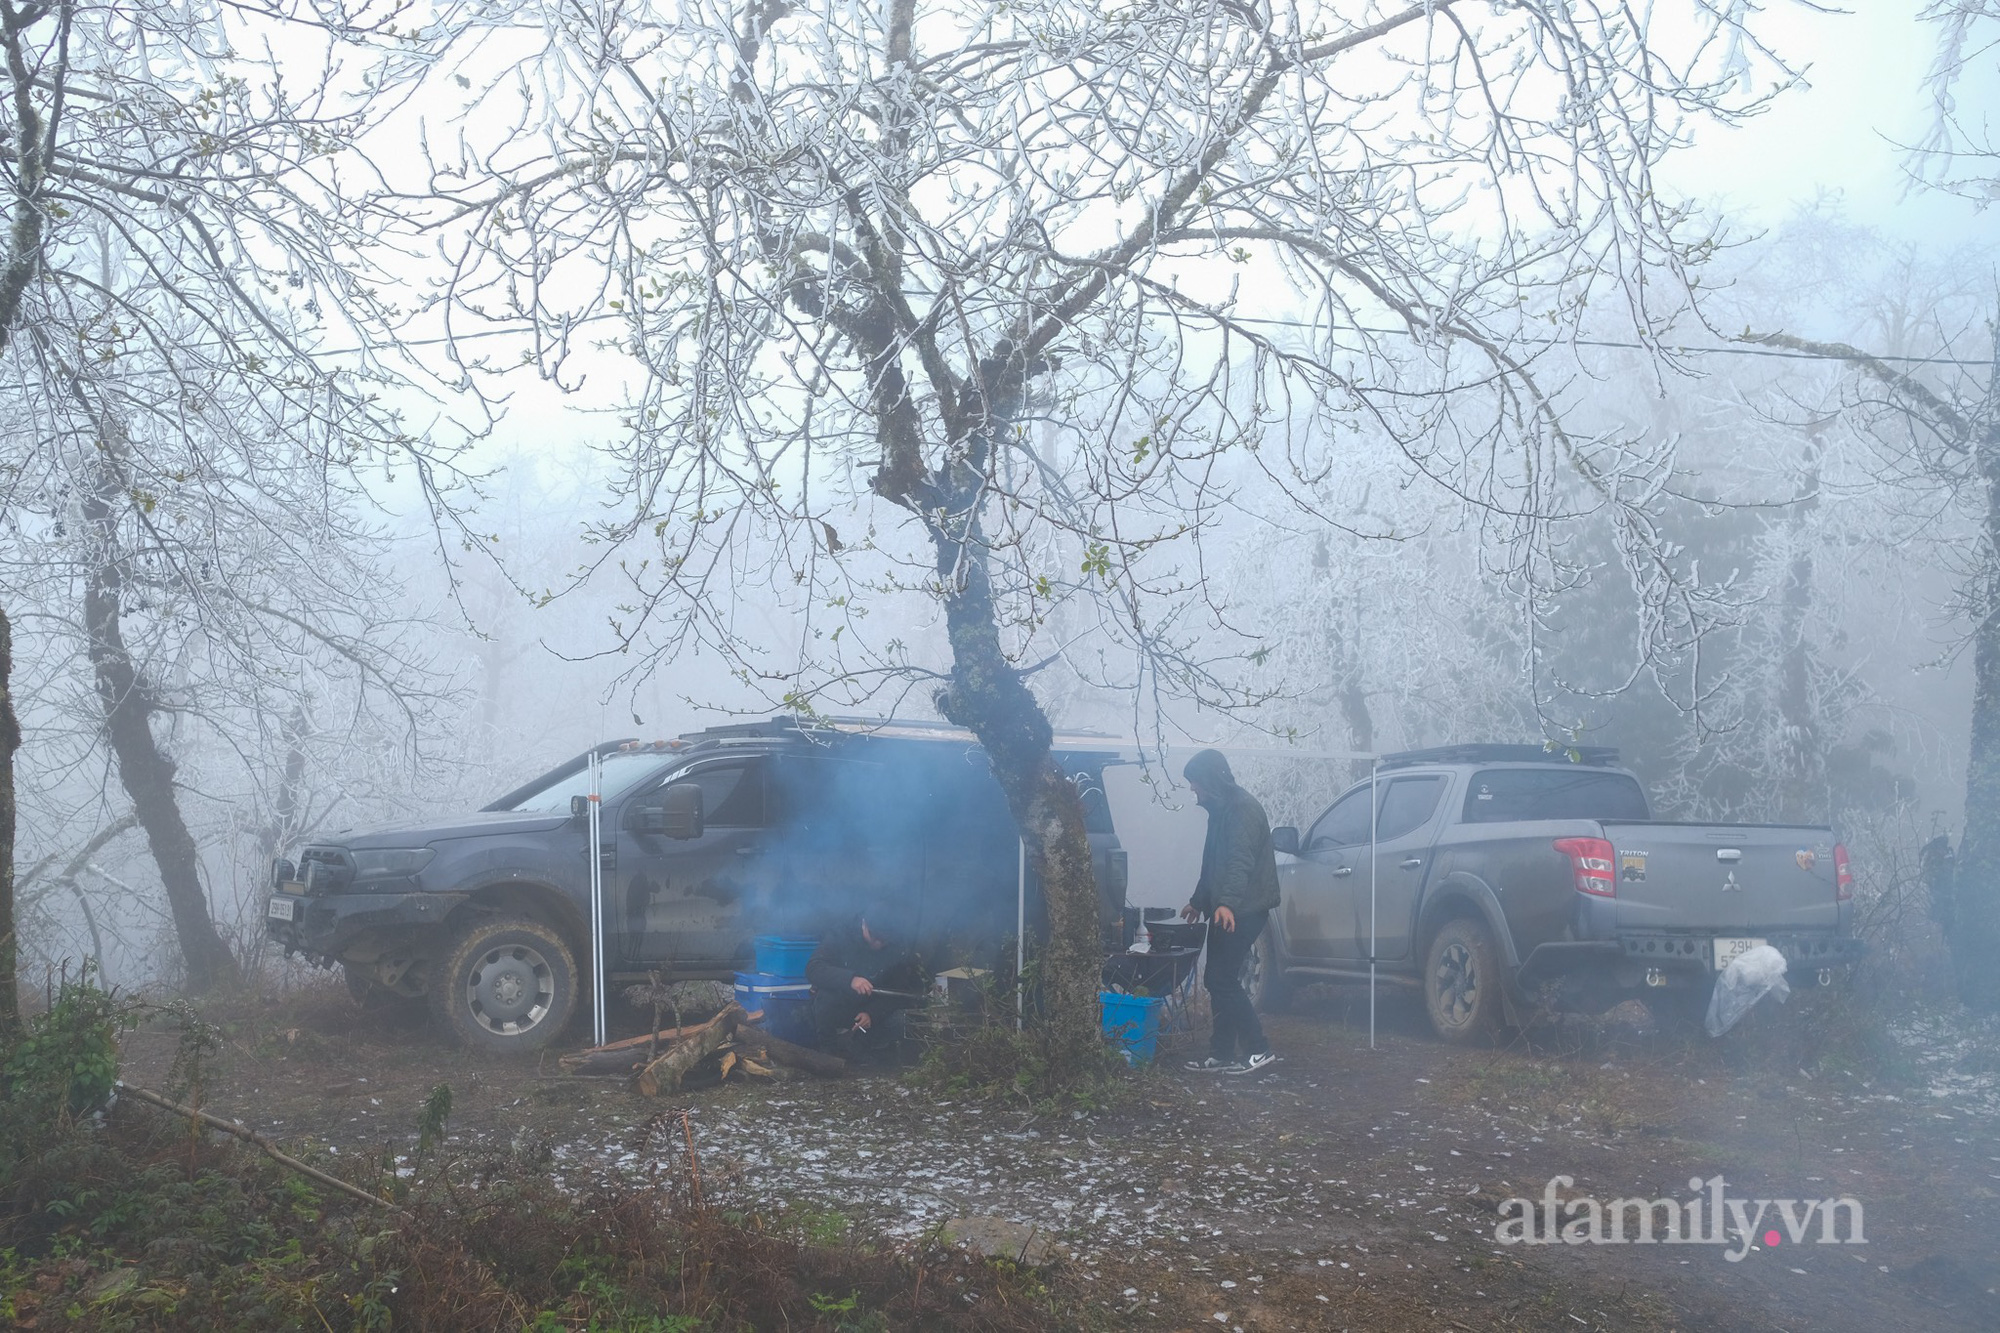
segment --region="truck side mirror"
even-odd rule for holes
[[[659,832],[675,840],[693,840],[703,836],[705,825],[705,799],[703,789],[695,781],[669,784],[662,792],[662,803],[658,810]],[[649,822],[642,814],[642,829]]]
[[[1291,856],[1298,856],[1300,851],[1299,830],[1294,826],[1281,826],[1270,831],[1274,851]]]
[[[590,798],[584,795],[572,795],[570,802],[570,814],[573,821],[580,824],[587,823]]]

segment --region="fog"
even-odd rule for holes
[[[1812,722],[1814,788],[1792,815],[1865,825],[1897,851],[1961,821],[1970,706],[1966,551],[1978,541],[1972,513],[1884,453],[1881,424],[1842,410],[1842,365],[1729,344],[1736,329],[1777,330],[1906,355],[1983,359],[1994,262],[1980,200],[1923,188],[1924,162],[1908,152],[1937,125],[1938,29],[1892,8],[1832,15],[1798,8],[1774,17],[1761,38],[1803,80],[1745,61],[1743,91],[1770,102],[1737,124],[1694,124],[1659,174],[1724,240],[1703,273],[1708,295],[1650,331],[1673,355],[1583,343],[1541,352],[1575,437],[1617,443],[1660,547],[1704,604],[1672,608],[1608,509],[1495,470],[1470,494],[1465,450],[1432,433],[1433,454],[1365,417],[1270,414],[1213,463],[1183,537],[1132,550],[1134,579],[1172,630],[1172,669],[1084,579],[1023,610],[1009,640],[1056,727],[1095,730],[1144,747],[1119,802],[1157,805],[1176,834],[1139,839],[1132,900],[1165,905],[1182,893],[1192,850],[1178,763],[1202,744],[1374,753],[1451,741],[1579,738],[1619,746],[1666,811],[1686,817],[1772,818],[1781,813],[1785,671],[1797,669]],[[782,714],[804,699],[820,711],[927,718],[951,655],[911,518],[857,482],[852,451],[777,464],[787,487],[822,490],[804,530],[827,548],[808,572],[800,535],[747,510],[705,552],[699,576],[663,597],[662,570],[693,553],[637,541],[624,404],[643,382],[614,341],[579,340],[556,365],[544,354],[510,375],[433,359],[438,377],[385,390],[410,425],[455,439],[452,486],[389,461],[317,500],[333,517],[350,653],[241,637],[170,604],[200,602],[203,578],[298,582],[282,563],[219,565],[163,599],[134,642],[165,703],[151,724],[171,758],[215,917],[244,959],[259,959],[257,914],[269,856],[343,829],[472,807],[555,761],[608,738],[669,738],[721,720]],[[126,818],[74,607],[79,575],[54,562],[65,524],[59,483],[52,503],[9,510],[8,599],[14,617],[24,975],[83,951],[128,985],[174,977],[178,964],[146,840]],[[1353,762],[1259,758],[1246,767],[1280,819],[1306,822],[1362,770]],[[1104,385],[1083,388],[1071,418],[1039,426],[1050,467],[1088,474],[1092,451],[1130,438]],[[1312,328],[1320,316],[1278,266],[1257,264],[1266,318]],[[1954,115],[1976,124],[1999,92],[1984,69],[1954,86]],[[1087,545],[1071,525],[1022,563],[1072,568]],[[1587,310],[1571,333],[1630,344],[1630,326]],[[1181,349],[1260,375],[1236,345],[1196,339]],[[416,95],[391,126],[477,96]],[[1164,533],[1186,496],[1164,491],[1146,517]],[[386,271],[430,281],[415,251],[389,259]],[[380,138],[367,147],[395,175],[399,149]],[[805,410],[795,391],[771,389],[777,411]],[[1549,502],[1530,524],[1508,506]],[[1268,458],[1324,454],[1290,471]]]
[[[0,981],[0,1042],[62,1018],[74,1032],[0,1060],[0,1111],[66,1147],[0,1152],[0,1308],[199,1320],[209,1301],[437,1327],[452,1284],[539,1329],[690,1308],[689,1324],[890,1326],[904,1265],[911,1324],[1029,1328],[1043,1307],[1243,1325],[1683,1327],[1994,1312],[1992,1134],[2000,1081],[2000,0],[1829,8],[1811,0],[1301,0],[1294,5],[915,0],[78,4],[16,2],[0,34]],[[910,1077],[804,1082],[847,1067],[722,1005],[766,933],[797,955],[904,944],[992,977],[910,1000],[929,1063]],[[1787,1251],[1740,1284],[1673,1254],[1606,1251],[1563,1269],[1502,1245],[1625,1240],[1556,1231],[1558,1202],[1722,1237],[1726,1166],[1736,1208],[1805,1205],[1873,1251]],[[1211,913],[1209,1001],[1180,981],[1196,951],[1111,960],[1138,913],[1190,902],[1209,829],[1182,770],[1219,748],[1277,836],[1224,788],[1245,893],[1279,902]],[[133,1126],[183,1096],[311,1150],[321,1194],[235,1196],[191,1113],[179,1236],[138,1247],[182,1165]],[[1485,742],[1630,772],[1526,769],[1547,821],[1494,769],[1408,772],[1408,751]],[[995,1270],[935,1250],[973,1207],[1027,1233]],[[1118,1008],[1169,1022],[1123,1054],[1168,1066],[1129,1080],[1098,1026]],[[524,1179],[519,1250],[452,1238]],[[721,1092],[693,1109],[639,1101],[698,1072]],[[894,1057],[901,1013],[836,1034]],[[1738,1211],[1728,1265],[1782,1243]],[[1773,996],[1728,1039],[1711,996]],[[567,762],[577,771],[512,809],[496,799]],[[1026,1256],[1052,1226],[1078,1248],[1049,1270]],[[716,1275],[758,1290],[749,1306],[695,1293]],[[689,981],[716,1021],[680,1024]]]

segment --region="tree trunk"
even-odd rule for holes
[[[1948,933],[1960,995],[1967,1007],[1981,1014],[2000,1013],[2000,898],[2000,324],[1996,324],[1996,351],[1979,432],[1974,441],[1984,501],[1985,568],[1981,614],[1974,641],[1974,687],[1965,799],[1965,824],[1954,877],[1953,929]]]
[[[11,625],[4,608],[0,606],[0,1051],[10,1047],[19,1032],[18,991],[18,941],[15,911],[15,865],[16,801],[13,760],[22,740],[11,697]]]
[[[31,101],[33,84],[24,47],[24,24],[10,17],[0,35],[14,96],[15,172],[13,198],[4,259],[0,259],[0,352],[6,351],[26,293],[39,270],[44,208],[39,198],[45,164],[42,119]],[[14,862],[17,813],[13,760],[22,740],[11,698],[11,623],[0,608],[0,1049],[9,1045],[18,1033],[18,930],[15,913]]]
[[[200,879],[198,849],[177,803],[174,761],[161,749],[150,727],[157,702],[123,639],[123,580],[112,502],[122,494],[108,461],[100,469],[97,488],[84,495],[82,510],[96,537],[84,591],[84,619],[88,651],[104,713],[107,738],[136,819],[145,833],[166,894],[185,965],[187,990],[198,995],[237,978],[236,962],[215,928]]]
[[[266,870],[278,855],[287,849],[297,834],[303,812],[301,795],[307,762],[304,746],[309,724],[303,703],[295,706],[280,729],[286,745],[286,758],[270,821],[259,833],[259,845]]]
[[[1374,725],[1366,691],[1363,687],[1357,670],[1348,676],[1340,688],[1339,703],[1349,734],[1351,747],[1359,754],[1372,754],[1375,748]],[[1353,781],[1359,781],[1368,777],[1375,763],[1367,759],[1354,760],[1350,770]]]
[[[1777,696],[1780,730],[1776,821],[1784,823],[1804,823],[1833,817],[1826,807],[1823,743],[1810,695],[1810,651],[1807,640],[1815,575],[1809,528],[1818,503],[1820,442],[1816,432],[1808,438],[1801,498],[1792,506],[1788,522],[1789,560],[1781,596],[1780,619],[1781,652]]]
[[[1348,733],[1350,747],[1359,754],[1375,753],[1374,724],[1360,665],[1360,606],[1355,606],[1353,640],[1344,637],[1339,621],[1342,604],[1337,594],[1328,610],[1324,631],[1326,661],[1332,665],[1336,700]],[[1335,578],[1328,539],[1324,533],[1316,536],[1313,560],[1313,568],[1320,581],[1332,588]],[[1350,778],[1356,782],[1366,779],[1374,768],[1374,760],[1359,759],[1350,763]]]
[[[951,682],[936,699],[940,714],[978,736],[1026,845],[1028,858],[1041,886],[1049,920],[1049,937],[1038,959],[1042,1006],[1038,1018],[1056,1082],[1062,1081],[1098,1041],[1097,1000],[1103,964],[1098,899],[1080,794],[1053,759],[1053,729],[1039,704],[1002,649],[982,546],[947,542],[939,546],[941,577],[955,578],[959,589],[945,600],[953,662]]]

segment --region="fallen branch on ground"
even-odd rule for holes
[[[670,1089],[678,1087],[682,1079],[693,1066],[715,1052],[733,1033],[738,1022],[746,1017],[740,1005],[732,1004],[700,1029],[682,1038],[675,1046],[646,1066],[639,1076],[638,1089],[645,1097],[657,1096],[663,1087]]]
[[[185,1106],[154,1092],[119,1081],[115,1086],[120,1092],[253,1144],[273,1159],[288,1168],[358,1200],[386,1210],[401,1211],[397,1206],[350,1183],[311,1166],[283,1152],[265,1138],[243,1126],[192,1107]]]
[[[710,1022],[660,1030],[654,1033],[619,1040],[560,1057],[558,1064],[566,1074],[581,1076],[626,1074],[657,1058],[646,1049],[652,1040],[677,1041],[705,1030]],[[751,1021],[758,1019],[764,1011],[758,1009],[745,1016]]]
[[[740,1026],[746,1040],[753,1040],[763,1046],[773,1061],[801,1071],[824,1077],[842,1077],[846,1072],[847,1062],[841,1058],[804,1047],[774,1036],[746,1020]]]

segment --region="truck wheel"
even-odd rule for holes
[[[528,1054],[542,1049],[559,1036],[575,1011],[576,970],[571,951],[554,930],[540,922],[519,918],[477,918],[451,939],[428,993],[439,1028],[470,1049],[496,1055]]]
[[[1243,976],[1244,989],[1255,1007],[1263,1013],[1284,1013],[1290,998],[1290,988],[1283,972],[1273,926],[1267,925],[1246,955]]]
[[[1443,923],[1428,948],[1423,990],[1431,1024],[1440,1038],[1455,1045],[1491,1041],[1501,1026],[1503,1009],[1498,951],[1485,923],[1459,916]]]

